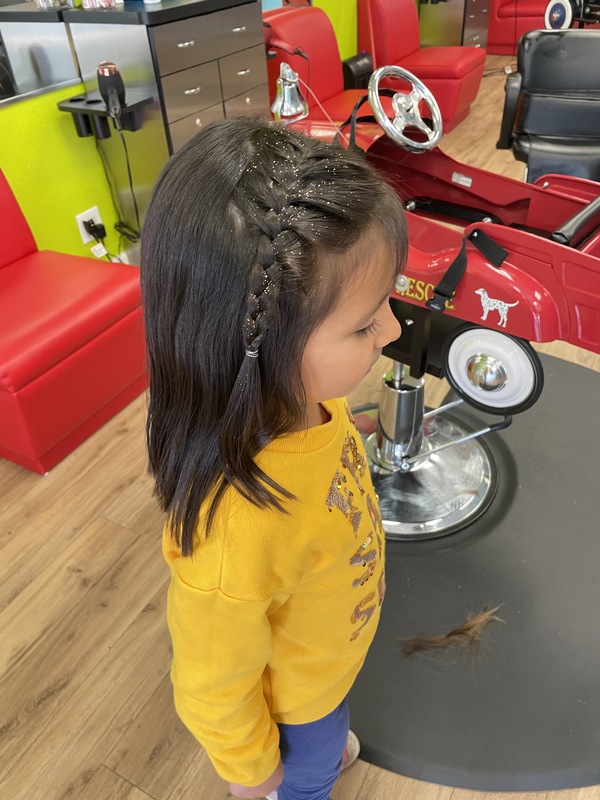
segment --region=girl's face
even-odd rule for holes
[[[322,421],[323,417],[319,404],[330,399],[345,396],[353,390],[368,373],[381,354],[382,348],[400,336],[401,328],[390,307],[389,296],[396,277],[391,261],[390,247],[383,243],[375,242],[364,268],[353,272],[353,280],[347,285],[342,287],[340,298],[335,308],[309,337],[302,359],[301,374],[307,401],[306,419],[309,427]]]

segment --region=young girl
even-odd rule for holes
[[[146,218],[142,248],[142,283],[150,366],[149,459],[159,501],[168,515],[163,551],[171,570],[167,615],[174,651],[172,671],[176,709],[236,798],[276,797],[280,800],[327,800],[338,776],[349,729],[346,699],[375,633],[384,592],[384,535],[361,439],[344,398],[365,377],[386,344],[401,335],[387,298],[406,257],[405,220],[396,195],[361,155],[313,140],[287,129],[241,118],[212,124],[185,145],[168,163],[158,180]]]

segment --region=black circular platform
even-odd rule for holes
[[[353,726],[362,743],[361,759],[406,776],[467,789],[497,791],[540,791],[600,784],[600,374],[548,356],[542,358],[547,383],[539,401],[504,431],[485,437],[497,462],[499,489],[488,511],[468,528],[443,538],[419,542],[387,542],[387,590],[379,630],[349,699]],[[444,633],[466,620],[468,613],[499,605],[503,623],[490,624],[476,653],[458,648],[403,658],[399,639]],[[473,426],[491,418],[472,411],[464,413],[452,411]]]

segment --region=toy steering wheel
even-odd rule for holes
[[[399,66],[384,66],[373,72],[369,81],[368,92],[369,103],[377,122],[388,136],[395,142],[411,152],[423,152],[434,148],[440,140],[443,132],[441,113],[437,102],[430,90],[413,74]],[[381,103],[379,85],[381,80],[387,77],[401,78],[411,86],[410,94],[398,92],[393,96],[392,103],[395,116],[393,120],[388,117]],[[416,128],[427,136],[426,141],[420,142],[406,136],[403,131],[408,127]],[[424,102],[431,114],[431,126],[427,124],[421,115],[419,108],[420,102]]]

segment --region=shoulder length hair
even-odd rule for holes
[[[341,287],[361,266],[347,254],[366,235],[384,237],[398,272],[406,257],[406,228],[401,204],[394,191],[358,152],[350,152],[278,126],[247,119],[214,122],[184,145],[165,166],[153,191],[142,234],[142,292],[149,361],[150,382],[147,436],[150,471],[155,479],[155,492],[184,555],[191,555],[201,505],[209,505],[201,530],[206,536],[223,493],[231,485],[255,506],[282,509],[291,494],[261,471],[254,458],[266,444],[297,426],[304,416],[305,400],[299,373],[307,338],[334,307]]]

